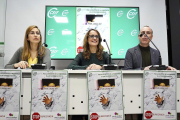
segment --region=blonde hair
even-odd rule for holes
[[[30,42],[28,40],[28,36],[30,32],[33,28],[37,28],[39,30],[40,36],[40,43],[39,41],[37,51],[39,49],[42,43],[42,38],[41,33],[38,27],[33,25],[31,26],[29,26],[26,30],[24,40],[24,45],[22,53],[21,58],[23,61],[27,61],[29,57],[30,51]],[[40,53],[40,59],[42,59],[42,58],[45,54],[45,47],[41,47],[40,51],[41,55]],[[38,56],[38,53],[37,54]]]
[[[96,31],[98,33],[99,39],[99,45],[98,43],[97,48],[96,55],[99,60],[103,60],[103,49],[104,49],[102,45],[101,46],[102,39],[99,32],[95,29],[90,29],[86,34],[84,38],[83,45],[83,57],[86,59],[90,59],[90,56],[91,54],[88,42],[89,33],[92,31]]]

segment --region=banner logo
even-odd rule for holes
[[[52,35],[54,33],[54,29],[50,29],[48,32],[48,35]]]
[[[57,116],[61,116],[62,115],[58,113]]]
[[[132,29],[131,36],[134,36],[138,33],[136,29],[134,29],[133,31]]]
[[[58,13],[60,11],[56,11],[59,9],[55,8],[51,8],[48,12],[47,15],[50,19],[51,18],[55,17]]]
[[[81,8],[79,8],[78,7],[77,12],[80,12],[81,10]]]
[[[119,11],[118,13],[117,11],[117,17],[121,17],[123,15],[123,11]]]
[[[66,16],[69,12],[68,10],[64,10],[62,13],[62,16]]]
[[[121,28],[117,33],[118,36],[121,36],[124,32]]]
[[[67,52],[68,54],[68,49],[66,48],[62,50],[61,53],[62,55],[66,55]]]
[[[49,48],[51,52],[51,57],[53,57],[58,51],[56,46],[53,46]]]
[[[124,49],[121,49],[118,51],[118,55],[123,55],[124,51]]]
[[[128,11],[127,16],[128,19],[132,19],[136,16],[138,12],[137,13],[136,9],[132,9]]]

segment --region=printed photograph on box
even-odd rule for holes
[[[88,72],[87,76],[88,80],[89,102],[89,116],[90,120],[93,120],[93,118],[98,117],[98,120],[109,119],[115,119],[122,120],[124,119],[123,114],[123,107],[122,90],[122,86],[121,71],[105,71],[99,72],[95,71],[97,72]]]
[[[177,116],[176,113],[176,75],[176,71],[145,71],[144,74],[144,119],[156,119],[171,120],[175,120]]]
[[[41,120],[53,120],[55,119],[66,120],[67,116],[67,71],[37,71],[33,70],[32,73],[32,95],[31,100],[32,98],[31,109],[31,119],[36,118],[41,118]]]
[[[1,115],[0,120],[6,120],[10,119],[17,120],[21,119],[19,118],[20,114],[19,115],[20,107],[20,99],[21,77],[21,71],[19,70],[0,70],[0,117]]]

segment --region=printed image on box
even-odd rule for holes
[[[11,88],[12,87],[13,79],[8,79],[0,78],[0,88]]]
[[[103,20],[103,15],[87,14],[86,15],[86,23],[84,24],[88,25],[86,24],[91,25],[95,25],[91,23],[102,24]]]
[[[99,79],[95,81],[95,90],[100,90],[113,89],[115,86],[115,80],[113,79]]]
[[[144,110],[175,110],[176,108],[176,91],[175,87],[176,83],[175,76],[173,73],[167,72],[168,73],[162,72],[163,73],[157,72],[149,71],[145,73],[144,94]]]
[[[62,111],[66,111],[67,87],[67,73],[63,71],[62,73],[58,71],[33,71],[32,76],[32,104],[31,110],[32,114],[35,112],[39,112],[41,115],[41,112],[48,112]],[[43,113],[45,114],[47,113]]]
[[[47,89],[53,89],[54,88],[55,89],[60,87],[60,80],[58,79],[41,79],[43,80],[39,80],[38,87],[40,90]]]
[[[0,78],[0,113],[5,112],[12,112],[12,114],[16,114],[13,112],[19,112],[19,100],[20,84],[20,74],[19,70],[18,72],[19,73],[15,72],[17,74],[12,74],[11,71],[6,71],[9,72],[4,75],[4,78]],[[10,76],[12,77],[9,77]]]
[[[95,112],[116,111],[123,110],[122,101],[122,90],[121,77],[121,73],[119,72],[106,72],[108,73],[102,72],[93,72],[88,74],[88,80],[89,98],[89,111],[91,112]]]
[[[153,89],[163,89],[171,87],[169,85],[169,79],[152,79],[150,88]]]

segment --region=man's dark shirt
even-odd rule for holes
[[[142,66],[143,68],[151,65],[151,60],[150,47],[149,46],[147,47],[143,47],[139,45],[140,51],[141,51],[142,59]]]

